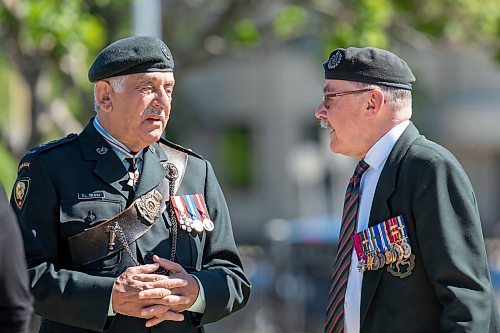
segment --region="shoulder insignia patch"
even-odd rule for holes
[[[54,140],[37,146],[32,148],[28,150],[26,154],[37,154],[41,152],[46,151],[50,149],[64,144],[72,141],[79,137],[78,136],[77,134],[72,133],[63,138]]]
[[[172,148],[196,157],[201,159],[205,159],[202,156],[196,153],[190,149],[177,144],[163,138],[159,138],[161,139],[157,142],[160,144],[163,144],[168,146]]]
[[[23,207],[29,191],[31,179],[27,177],[22,177],[24,178],[19,178],[16,182],[14,186],[14,193],[16,206],[20,209],[24,208]]]

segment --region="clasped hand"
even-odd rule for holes
[[[182,312],[189,308],[195,301],[199,292],[199,285],[195,278],[186,272],[183,267],[178,264],[168,260],[153,256],[155,263],[128,268],[118,277],[113,286],[112,293],[112,303],[113,311],[124,315],[148,319],[146,322],[146,327],[150,327],[156,325],[165,320],[178,321],[184,320],[184,316]],[[168,276],[154,273],[160,266],[169,272]]]

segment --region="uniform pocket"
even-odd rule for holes
[[[110,219],[122,211],[122,206],[121,202],[117,200],[101,199],[84,201],[76,199],[72,199],[68,200],[64,200],[60,202],[60,225],[63,238],[68,238],[87,229]]]
[[[206,236],[205,232],[199,233],[189,233],[186,231],[179,228],[178,232],[177,249],[177,254],[176,254],[178,262],[189,272],[200,271],[201,269],[203,257],[203,250]]]
[[[62,238],[67,238],[85,231],[85,229],[95,226],[112,218],[121,212],[122,208],[120,201],[116,200],[109,200],[101,199],[85,201],[74,199],[64,200],[60,202],[60,230]],[[123,252],[119,251],[108,256],[85,265],[78,268],[79,271],[85,272],[94,275],[110,276],[114,274],[114,270],[121,261]]]

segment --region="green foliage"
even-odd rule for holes
[[[0,87],[9,87],[9,74],[8,65],[3,57],[0,56]],[[9,111],[7,107],[0,107],[0,128],[2,131],[6,129],[9,119],[8,115]],[[9,89],[0,89],[0,105],[5,105],[5,106],[9,105]]]
[[[352,3],[352,8],[345,8],[352,15],[338,15],[336,24],[332,25],[331,30],[326,34],[325,51],[325,57],[329,51],[337,47],[356,46],[372,46],[384,48],[388,46],[389,40],[386,31],[391,23],[391,19],[395,12],[390,0],[357,0]]]
[[[300,35],[303,31],[306,26],[309,14],[305,9],[296,5],[290,5],[282,8],[277,15],[274,21],[273,26],[274,30],[274,34],[278,40],[286,40]]]
[[[18,163],[16,158],[12,156],[2,143],[0,141],[0,182],[5,188],[8,194],[13,185],[16,178],[17,168]]]
[[[500,2],[496,0],[397,0],[357,0],[342,3],[343,7],[337,12],[328,12],[332,21],[325,35],[325,54],[335,47],[350,45],[369,45],[379,47],[389,47],[391,38],[397,38],[410,44],[414,42],[407,36],[422,36],[436,40],[440,39],[458,43],[465,42],[484,43],[494,48],[493,54],[500,54]]]
[[[240,20],[236,24],[234,28],[234,34],[235,40],[242,44],[246,46],[256,46],[260,44],[261,40],[261,36],[259,31],[256,26],[251,20],[245,18]]]
[[[69,52],[74,45],[83,44],[92,51],[100,47],[105,35],[105,30],[97,17],[90,14],[87,2],[79,0],[22,0],[17,7],[9,12],[4,6],[0,12],[0,19],[9,23],[7,31],[16,28],[15,21],[23,22],[17,27],[19,31],[9,31],[18,33],[20,37],[21,48],[28,53],[50,54],[54,57],[59,57]]]
[[[493,44],[497,48],[499,48],[500,27],[500,3],[496,0],[444,0],[438,1],[426,0],[422,1],[418,0],[393,0],[394,8],[399,17],[395,19],[396,23],[406,25],[425,35],[456,41],[480,41]]]

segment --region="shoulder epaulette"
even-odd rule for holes
[[[27,151],[25,155],[32,154],[38,154],[53,148],[70,142],[78,138],[78,134],[71,133],[66,136],[66,137],[48,142],[34,147]]]
[[[158,141],[160,144],[164,144],[172,148],[183,152],[201,159],[205,159],[202,156],[196,153],[190,149],[179,145],[168,140],[163,138],[159,138],[161,139]]]

